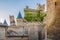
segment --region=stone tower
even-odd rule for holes
[[[43,11],[44,9],[44,5],[38,4],[36,5],[38,5],[37,8],[38,11]]]
[[[13,14],[11,17],[10,15],[10,26],[15,26],[15,22]]]
[[[23,20],[21,13],[19,11],[19,13],[16,19],[17,21],[17,26],[22,26]]]
[[[46,19],[47,17],[46,21],[47,19],[46,23],[49,25],[48,26],[50,25],[53,20],[54,22],[55,14],[56,14],[55,9],[56,4],[55,0],[47,0],[47,6],[46,4],[47,8],[47,14]],[[47,22],[48,22],[49,23],[47,23]]]
[[[54,31],[58,30],[59,32],[59,30],[55,28],[60,28],[60,0],[46,0],[47,2],[47,14],[45,24],[46,24],[45,27],[45,40],[48,40],[48,35],[49,37],[53,37],[53,36],[49,34],[52,32],[52,34],[57,32]],[[57,35],[57,34],[56,33],[56,35]]]

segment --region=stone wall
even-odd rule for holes
[[[8,37],[4,40],[28,40],[28,37]]]
[[[0,40],[6,39],[5,38],[5,28],[4,27],[0,27]]]
[[[60,0],[46,0],[47,2],[47,13],[46,20],[45,25],[46,23],[45,28],[45,40],[48,40],[47,36],[48,37],[50,37],[49,34],[53,32],[54,33],[56,29],[56,28],[60,27]],[[51,36],[53,38],[52,34]],[[59,31],[59,30],[58,29],[58,31]]]
[[[23,25],[21,27],[19,26],[17,27],[17,26],[14,27],[14,26],[11,26],[7,28],[4,28],[4,27],[0,27],[0,38],[1,40],[38,40],[39,35],[38,32],[41,32],[40,34],[42,34],[42,29],[44,28],[42,27],[40,22],[26,22],[26,23],[23,23]],[[22,31],[21,28],[23,28],[24,25],[24,28],[26,28],[28,32],[28,36],[23,36],[23,35],[22,36],[19,36],[20,34],[23,34],[23,33],[21,33],[19,34],[19,31]],[[16,32],[19,34],[18,36],[14,36]],[[9,36],[8,34],[13,35],[13,36]],[[10,30],[10,32],[7,34],[8,31]],[[12,29],[13,33],[11,32]],[[12,33],[12,34],[9,33]],[[6,30],[5,30],[6,29]],[[13,35],[14,34],[14,35]],[[23,36],[23,37],[22,36]],[[42,36],[41,37],[42,37]]]
[[[55,14],[56,16],[55,9],[55,0],[46,0],[47,2],[46,1],[47,5],[46,4],[47,8],[47,10],[46,14],[47,12],[46,20],[44,24],[45,24],[45,40],[49,40],[46,38],[48,37],[47,34],[49,28],[53,27],[53,25],[55,21]]]

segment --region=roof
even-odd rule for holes
[[[22,16],[19,10],[19,13],[17,17],[17,18],[21,19],[19,18],[22,18]]]
[[[8,25],[6,21],[5,19],[3,23],[0,23],[0,27],[8,27]]]
[[[6,21],[5,19],[3,23],[0,23],[0,27],[8,27],[8,25]]]
[[[3,25],[8,25],[6,21],[7,20],[4,20]]]
[[[0,27],[8,27],[8,25],[0,24]]]

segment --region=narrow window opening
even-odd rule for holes
[[[56,1],[55,3],[55,7],[57,5]]]

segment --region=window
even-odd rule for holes
[[[56,1],[55,3],[55,7],[57,5]]]

